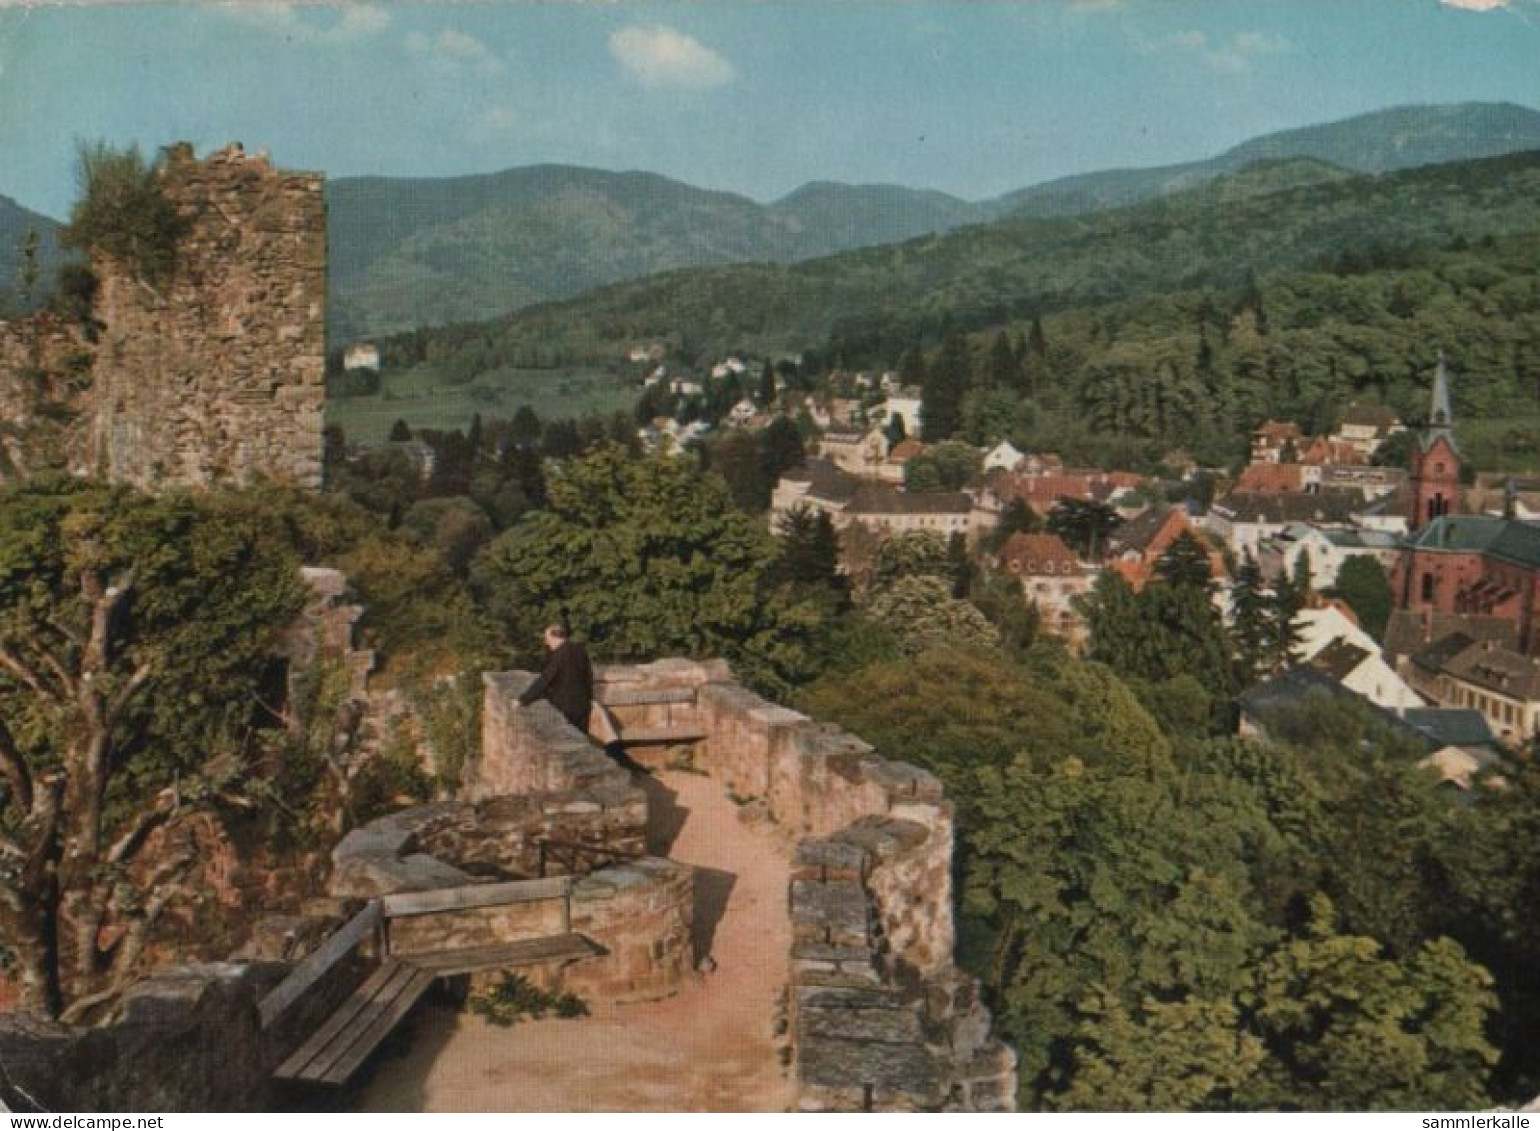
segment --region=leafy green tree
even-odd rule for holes
[[[1015,533],[1034,533],[1043,529],[1043,521],[1025,500],[1019,497],[1013,497],[1002,508],[996,526],[984,539],[983,548],[987,553],[998,553]]]
[[[1236,658],[1238,684],[1248,688],[1271,670],[1276,652],[1277,629],[1274,623],[1274,609],[1268,593],[1264,587],[1260,566],[1248,547],[1236,569],[1231,595],[1232,637]]]
[[[563,619],[590,642],[599,657],[649,659],[671,654],[727,658],[748,681],[779,694],[809,671],[808,640],[819,619],[811,605],[791,603],[770,590],[768,572],[775,553],[770,534],[756,521],[735,508],[721,479],[694,471],[686,461],[664,457],[637,459],[614,447],[601,447],[583,459],[554,465],[548,477],[549,507],[526,516],[492,543],[473,562],[471,579],[484,604],[513,631],[537,632],[539,624]]]
[[[397,418],[391,427],[387,439],[391,442],[403,442],[412,440],[412,432],[406,421],[401,418]]]
[[[251,733],[263,677],[283,631],[305,604],[297,561],[263,524],[210,498],[146,499],[129,491],[72,483],[42,484],[0,493],[0,914],[0,926],[14,957],[23,1009],[80,1019],[116,995],[131,977],[165,912],[194,898],[201,852],[193,817],[249,804],[243,784],[253,769]]]
[[[1354,1111],[1482,1108],[1492,1103],[1485,1083],[1498,1056],[1482,1032],[1496,1001],[1489,973],[1469,962],[1461,948],[1448,938],[1431,941],[1399,961],[1387,957],[1375,938],[1337,934],[1331,901],[1319,896],[1312,901],[1309,933],[1277,949],[1258,971],[1256,1026],[1268,1051],[1257,1080],[1241,1096],[1245,1103],[1263,1108]]]
[[[915,655],[928,649],[960,647],[991,648],[999,644],[999,633],[979,609],[967,600],[954,597],[952,587],[946,579],[930,575],[912,575],[901,577],[873,593],[864,606],[865,614],[885,625],[895,638],[904,654]]]
[[[888,538],[878,548],[868,587],[874,592],[891,585],[901,578],[912,576],[930,576],[944,579],[950,584],[954,568],[946,542],[938,534],[924,531],[910,531]]]
[[[982,471],[982,457],[976,449],[965,443],[948,440],[928,446],[925,451],[909,460],[904,469],[906,489],[913,491],[936,490],[959,492]]]
[[[746,432],[730,431],[714,440],[706,449],[708,468],[725,481],[734,503],[740,510],[751,513],[763,511],[770,502],[771,483],[767,482],[761,449],[753,436]]]
[[[1325,591],[1325,595],[1343,600],[1351,607],[1364,629],[1377,639],[1382,639],[1393,605],[1393,595],[1388,576],[1380,562],[1370,555],[1355,555],[1344,562],[1338,572],[1335,585]]]

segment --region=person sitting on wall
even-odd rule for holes
[[[543,637],[550,654],[542,674],[520,695],[519,704],[527,706],[541,699],[547,699],[571,725],[586,733],[593,706],[594,672],[584,646],[570,640],[568,631],[563,625],[553,624],[545,628]]]

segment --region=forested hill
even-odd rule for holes
[[[813,182],[768,205],[731,193],[709,191],[652,174],[540,164],[487,175],[438,179],[340,178],[328,184],[331,265],[330,332],[333,345],[367,334],[491,317],[544,301],[564,299],[592,288],[670,269],[749,262],[786,263],[933,234],[1006,217],[1079,215],[1196,187],[1265,159],[1309,157],[1363,174],[1540,148],[1540,112],[1509,104],[1467,103],[1458,105],[1403,107],[1259,137],[1208,160],[1153,169],[1113,170],[1065,178],[975,203],[942,193],[895,186]]]
[[[1540,152],[1352,178],[1316,161],[1266,162],[1200,188],[1134,206],[1076,217],[1017,219],[791,265],[760,264],[665,273],[484,323],[448,327],[412,336],[411,351],[460,364],[539,364],[612,361],[634,342],[664,339],[691,355],[826,348],[849,363],[890,362],[918,339],[934,342],[945,329],[975,330],[1068,308],[1094,306],[1183,289],[1235,290],[1254,277],[1304,271],[1348,272],[1413,260],[1433,250],[1540,229]]]
[[[1469,103],[1393,107],[1338,121],[1277,132],[1252,139],[1207,160],[1151,168],[1108,170],[1061,178],[1008,194],[999,200],[999,214],[1043,216],[1070,215],[1126,205],[1197,186],[1263,159],[1309,157],[1361,173],[1389,172],[1424,165],[1474,159],[1540,149],[1540,112],[1513,103]]]

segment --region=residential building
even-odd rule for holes
[[[1363,506],[1359,493],[1342,491],[1271,495],[1235,491],[1215,502],[1203,520],[1203,526],[1223,540],[1238,560],[1248,552],[1260,560],[1263,543],[1292,523],[1330,524],[1346,526],[1357,509]]]
[[[358,342],[347,347],[343,359],[343,369],[348,372],[360,370],[381,371],[381,356],[378,346],[369,342]]]
[[[1003,440],[985,453],[983,461],[983,470],[987,472],[998,469],[1014,471],[1026,456],[1007,440]]]
[[[1282,457],[1293,451],[1295,462],[1306,438],[1294,422],[1267,420],[1253,431],[1251,439],[1251,462],[1287,462]]]
[[[1072,549],[1057,535],[1045,533],[1032,534],[1018,533],[1011,536],[1000,549],[997,563],[1000,570],[1020,580],[1025,600],[1037,608],[1042,627],[1078,648],[1084,644],[1086,629],[1084,619],[1075,606],[1074,599],[1090,591],[1092,581],[1091,573],[1080,561]]]
[[[1401,540],[1394,534],[1354,528],[1327,527],[1306,523],[1291,523],[1263,543],[1258,558],[1264,577],[1271,582],[1286,573],[1293,574],[1303,553],[1309,555],[1313,583],[1318,588],[1328,588],[1335,585],[1342,566],[1353,557],[1369,557],[1375,560],[1389,573],[1395,566],[1401,552]]]
[[[840,427],[827,430],[820,441],[819,455],[850,474],[870,478],[879,478],[881,466],[889,454],[889,441],[882,428],[874,427],[863,430]]]
[[[1117,528],[1110,537],[1106,559],[1108,568],[1120,574],[1136,591],[1142,589],[1154,576],[1158,560],[1182,534],[1192,532],[1191,522],[1182,508],[1150,508]],[[1220,553],[1210,550],[1210,575],[1214,581],[1222,581],[1227,575]]]
[[[1330,438],[1334,441],[1351,445],[1366,462],[1391,435],[1405,430],[1394,410],[1385,405],[1354,402],[1345,411],[1342,422]]]
[[[1384,659],[1378,647],[1370,643],[1366,645],[1339,637],[1324,646],[1306,661],[1316,671],[1324,674],[1378,706],[1399,714],[1411,708],[1425,707],[1426,702]]]
[[[1408,670],[1416,675],[1416,684],[1437,706],[1478,710],[1492,729],[1505,743],[1516,744],[1529,740],[1540,730],[1540,659],[1489,642],[1477,642],[1457,632],[1412,657]]]

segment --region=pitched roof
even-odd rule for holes
[[[1263,437],[1281,442],[1288,439],[1300,439],[1303,435],[1298,425],[1291,421],[1278,421],[1269,419],[1265,421],[1254,430],[1253,435]]]
[[[1342,426],[1374,427],[1378,436],[1383,436],[1400,423],[1399,417],[1391,407],[1381,404],[1353,402],[1344,412]]]
[[[795,482],[805,482],[809,483],[808,496],[832,503],[843,504],[849,502],[860,482],[858,478],[846,472],[833,462],[819,458],[809,458],[800,466],[784,473],[782,478]]]
[[[1415,652],[1411,658],[1412,662],[1430,672],[1436,673],[1444,669],[1449,661],[1476,643],[1471,637],[1459,631],[1451,633]]]
[[[907,438],[902,440],[892,448],[888,457],[890,461],[899,462],[906,461],[919,455],[925,450],[925,446],[918,440]]]
[[[1399,610],[1391,613],[1384,636],[1383,649],[1389,660],[1421,652],[1427,646],[1455,633],[1460,633],[1473,641],[1491,640],[1505,647],[1514,648],[1517,644],[1517,627],[1511,620],[1494,616],[1447,613],[1432,611]]]
[[[1403,715],[1404,719],[1413,726],[1423,731],[1444,745],[1475,746],[1492,745],[1496,740],[1484,715],[1478,710],[1467,708],[1408,708]]]
[[[1053,573],[1059,574],[1080,572],[1080,565],[1077,555],[1058,535],[1049,533],[1018,533],[1011,536],[1000,550],[999,558],[1003,564],[1013,567],[1013,571],[1031,574],[1043,573],[1043,563],[1054,563]]]
[[[1236,522],[1282,524],[1295,521],[1316,522],[1346,522],[1362,505],[1362,495],[1357,491],[1334,491],[1310,493],[1271,495],[1234,491],[1214,504],[1214,510]]]
[[[1523,701],[1540,699],[1540,660],[1490,643],[1472,643],[1442,665],[1442,672],[1506,697]]]
[[[1418,532],[1411,544],[1418,550],[1483,554],[1529,568],[1540,569],[1540,525],[1497,517],[1481,515],[1446,515],[1436,519]]]
[[[846,509],[849,514],[891,514],[896,515],[919,514],[943,515],[970,514],[972,509],[972,498],[966,494],[958,492],[903,492],[887,484],[864,481],[857,484]]]
[[[1299,464],[1257,462],[1248,465],[1242,472],[1237,482],[1236,490],[1244,493],[1277,494],[1302,492],[1304,488],[1303,467]]]
[[[1309,662],[1311,667],[1339,682],[1347,678],[1371,655],[1368,650],[1338,637],[1333,640],[1318,652]]]

